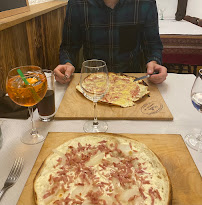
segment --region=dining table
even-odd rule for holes
[[[194,74],[184,74],[168,73],[167,79],[162,83],[156,85],[169,109],[173,116],[173,120],[106,120],[108,127],[107,133],[117,133],[152,134],[178,134],[184,139],[187,134],[194,133],[200,133],[202,130],[202,114],[196,110],[192,104],[190,95],[192,86],[196,77]],[[13,205],[17,204],[22,191],[38,156],[44,142],[34,145],[26,145],[21,142],[20,138],[26,130],[31,128],[30,118],[25,120],[16,119],[0,118],[3,137],[3,143],[0,152],[0,188],[2,188],[14,161],[18,157],[24,157],[24,166],[21,174],[14,186],[7,190],[0,202],[0,205]],[[44,122],[40,121],[37,109],[34,112],[34,120],[36,128],[45,136],[51,132],[75,132],[84,133],[83,128],[84,122],[87,120],[69,119],[61,120],[55,119],[49,122]],[[68,84],[65,85],[55,82],[55,91],[56,109],[58,109],[68,86]],[[196,166],[200,176],[202,176],[202,153],[199,152],[192,149],[186,145],[189,152]],[[176,142],[176,149],[178,145]],[[66,108],[68,110],[68,104]]]

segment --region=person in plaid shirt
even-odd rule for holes
[[[145,61],[148,75],[158,70],[159,74],[151,76],[150,79],[153,83],[161,83],[166,79],[167,73],[167,69],[161,65],[162,61],[162,51],[163,47],[159,36],[158,17],[157,9],[155,0],[69,0],[67,7],[66,19],[64,25],[62,42],[60,48],[60,64],[54,70],[56,80],[63,84],[69,82],[71,74],[75,71],[76,57],[81,47],[83,47],[83,55],[85,60],[92,59],[100,59],[106,62],[109,72],[140,72],[143,70],[140,66],[141,53],[144,53]]]

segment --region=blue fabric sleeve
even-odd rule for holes
[[[146,21],[144,27],[144,38],[143,49],[146,56],[146,63],[150,62],[151,61],[155,61],[159,64],[161,65],[162,63],[162,54],[163,46],[160,37],[159,33],[158,18],[158,14],[156,5],[155,1],[152,1],[147,13]]]
[[[64,24],[62,42],[60,48],[60,64],[64,64],[68,62],[69,62],[75,66],[77,64],[76,61],[76,57],[81,47],[82,43],[82,37],[80,25],[80,18],[78,8],[74,5],[74,1],[73,0],[69,0],[68,4],[67,5],[66,16]]]

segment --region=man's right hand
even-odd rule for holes
[[[63,65],[58,65],[54,70],[54,74],[56,81],[60,82],[61,84],[65,84],[69,82],[72,79],[70,78],[75,70],[75,68],[72,64],[68,62],[69,63],[67,63]]]

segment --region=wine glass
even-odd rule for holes
[[[202,69],[200,69],[198,74],[194,82],[191,92],[191,98],[193,106],[201,113],[202,113]],[[190,134],[186,135],[185,140],[185,141],[189,147],[200,152],[202,152],[202,131],[201,133],[195,134]]]
[[[80,82],[81,89],[84,96],[90,100],[93,101],[94,111],[94,120],[92,121],[88,121],[85,123],[83,128],[85,132],[105,132],[108,128],[108,126],[106,122],[102,121],[98,121],[97,116],[97,102],[105,95],[108,90],[109,83],[108,78],[108,70],[105,62],[101,60],[93,59],[92,60],[88,60],[83,62],[81,71]]]
[[[160,8],[159,10],[160,20],[164,20],[164,13],[166,9],[164,8]]]
[[[46,93],[47,89],[47,80],[41,68],[37,66],[22,66],[20,67],[14,68],[9,71],[7,78],[6,87],[8,94],[12,101],[21,106],[29,107],[28,108],[31,118],[32,128],[30,132],[30,130],[24,134],[21,138],[22,143],[33,145],[41,142],[46,138],[40,134],[38,132],[35,126],[34,127],[33,114],[33,106],[37,104],[38,102],[42,100]]]

